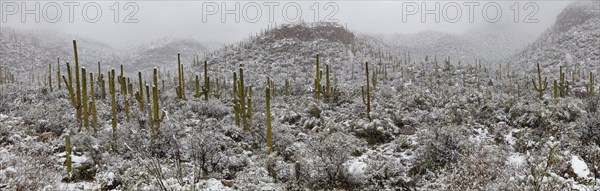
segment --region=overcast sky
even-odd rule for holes
[[[571,1],[423,1],[287,1],[283,2],[269,1],[136,1],[38,1],[3,1],[0,4],[1,25],[17,28],[58,31],[72,35],[97,40],[117,48],[126,48],[166,37],[183,38],[192,38],[205,43],[220,44],[236,42],[271,25],[302,21],[313,22],[318,20],[337,22],[356,32],[385,34],[410,33],[432,30],[459,34],[471,31],[484,30],[506,30],[538,35],[552,25],[560,11]],[[41,18],[36,22],[34,12]],[[238,15],[239,21],[235,20]]]

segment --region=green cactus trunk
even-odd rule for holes
[[[539,95],[538,98],[541,100],[543,100],[543,96],[544,92],[547,88],[547,77],[545,77],[543,81],[542,81],[540,65],[541,64],[537,63],[538,82],[540,84],[536,84],[535,79],[532,79],[532,84],[533,82],[534,88],[538,91]]]
[[[210,88],[210,83],[207,71],[207,61],[205,61],[204,64],[204,83],[203,90],[205,98],[203,99],[208,100],[209,96]]]
[[[271,154],[272,152],[273,143],[272,142],[272,126],[271,121],[270,102],[270,91],[271,93],[269,86],[267,86],[265,91],[266,99],[266,127],[267,133],[266,131],[267,147],[268,147],[267,154]]]
[[[96,98],[94,84],[93,74],[91,73],[89,74],[90,78],[90,84],[91,100],[91,104],[90,108],[92,117],[92,128],[96,131],[98,127],[98,121],[96,103]]]
[[[79,66],[77,48],[76,42],[77,41],[73,40],[73,44],[75,61],[75,73],[76,87],[75,91],[76,95],[76,107],[78,119],[80,127],[82,126],[82,121],[81,94],[81,88],[80,81]]]
[[[84,123],[84,126],[87,130],[89,127],[89,110],[88,105],[87,86],[87,81],[86,70],[85,68],[81,68],[81,72],[82,78],[81,77],[82,83],[81,81],[82,87],[82,101],[83,111],[82,115]]]
[[[111,119],[112,128],[113,140],[116,140],[117,126],[117,112],[116,108],[115,83],[115,70],[114,68],[108,73],[109,83],[109,91],[111,99],[111,111],[112,121]]]
[[[72,150],[71,146],[70,135],[67,134],[65,137],[65,150],[66,154],[65,155],[66,159],[65,162],[67,173],[68,178],[70,181],[72,169],[72,160],[71,156]]]
[[[139,99],[138,102],[140,106],[140,110],[143,114],[145,112],[145,108],[144,93],[144,87],[142,83],[142,76],[141,72],[138,72],[138,86],[139,84],[138,99]]]
[[[366,82],[366,91],[365,88],[361,88],[362,92],[362,100],[365,105],[366,105],[367,109],[367,116],[371,121],[370,111],[371,113],[371,104],[370,106],[371,98],[369,82],[369,71],[368,62],[365,62],[365,66]]]
[[[60,58],[57,58],[57,87],[59,91],[61,88],[61,80],[60,65]],[[0,77],[1,80],[1,75]],[[1,70],[0,73],[1,74]]]
[[[50,91],[53,91],[52,80],[52,75],[53,77],[52,70],[52,64],[50,63],[47,65],[49,66],[48,77],[48,84]]]

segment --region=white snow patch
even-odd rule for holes
[[[364,162],[362,158],[354,158],[346,163],[346,166],[348,170],[348,175],[350,179],[355,182],[361,182],[361,181],[366,179],[366,170],[368,165]]]
[[[208,191],[217,191],[228,190],[232,190],[231,188],[227,187],[226,187],[221,183],[222,182],[213,178],[206,180],[206,188],[205,188],[201,190]]]
[[[8,116],[3,114],[0,114],[0,121],[3,121],[8,118]]]
[[[574,173],[578,175],[581,178],[588,178],[590,172],[586,163],[580,159],[580,157],[573,155],[571,159],[571,168],[573,169]]]
[[[520,166],[524,165],[526,160],[525,156],[523,156],[517,153],[514,153],[508,157],[508,163],[515,166]]]

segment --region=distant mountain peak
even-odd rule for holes
[[[347,30],[342,26],[336,23],[324,22],[318,22],[316,23],[303,23],[283,25],[270,31],[268,33],[274,40],[287,39],[294,38],[303,41],[312,41],[322,39],[334,42],[340,42],[344,44],[349,44],[353,43],[355,39],[355,35],[351,32]]]
[[[579,1],[570,4],[557,16],[557,20],[553,28],[557,32],[566,32],[575,26],[580,25],[591,19],[600,17],[600,1]]]

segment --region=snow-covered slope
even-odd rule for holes
[[[378,37],[390,44],[395,50],[396,54],[401,54],[409,50],[415,58],[422,58],[425,56],[433,57],[436,55],[442,59],[448,56],[456,60],[467,61],[471,61],[475,59],[481,59],[485,62],[497,62],[505,59],[520,49],[535,38],[530,35],[516,34],[512,31],[506,30],[500,30],[482,29],[480,30],[475,30],[462,34],[454,34],[435,31],[427,31],[411,34],[378,35]]]
[[[600,51],[598,51],[600,47],[600,1],[583,1],[570,4],[557,18],[556,23],[523,51],[517,54],[513,60],[514,62],[529,65],[533,65],[538,62],[543,66],[548,66],[557,67],[558,65],[580,67],[587,68],[592,66],[597,67],[600,63]]]
[[[133,71],[150,69],[154,67],[175,67],[177,63],[177,54],[181,53],[181,62],[187,64],[191,63],[195,55],[201,55],[206,52],[206,48],[201,43],[191,39],[162,38],[156,41],[145,44],[129,50],[130,53],[124,61],[128,70]]]
[[[62,65],[66,62],[74,63],[74,59],[72,37],[68,35],[49,31],[36,31],[22,30],[7,28],[2,28],[0,35],[0,66],[4,66],[10,70],[19,74],[24,74],[30,72],[36,72],[47,71],[48,64],[56,65],[58,57]],[[77,39],[80,64],[84,67],[95,67],[97,62],[108,63],[114,63],[119,60],[118,54],[109,46],[103,43],[83,38]]]
[[[342,78],[361,74],[361,63],[368,62],[380,64],[391,63],[394,59],[388,52],[391,48],[375,38],[364,35],[356,35],[352,32],[345,29],[340,25],[331,23],[302,23],[294,25],[285,25],[265,31],[258,35],[236,44],[224,47],[207,55],[205,59],[212,71],[235,71],[240,64],[244,64],[246,70],[250,73],[249,77],[251,81],[258,80],[264,80],[268,77],[282,80],[286,78],[292,78],[307,74],[314,70],[316,53],[319,53],[321,66],[330,65],[333,75],[341,78],[337,80],[351,80]],[[228,74],[222,78],[231,78]],[[334,75],[343,73],[350,75]],[[194,71],[201,71],[200,67]]]

